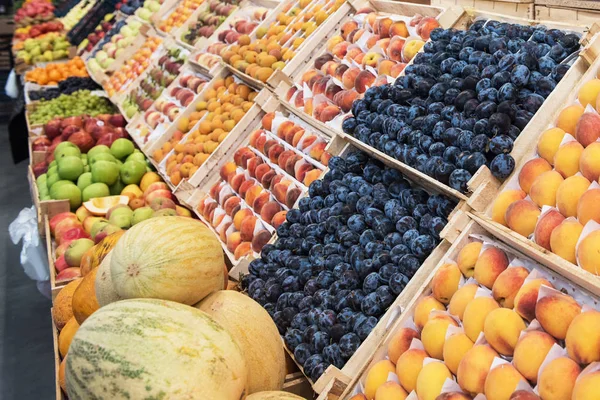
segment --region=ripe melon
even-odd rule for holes
[[[85,276],[95,268],[98,267],[108,253],[110,253],[120,238],[125,232],[125,230],[120,230],[106,237],[86,252],[83,257],[80,265],[81,275]]]
[[[74,280],[61,289],[54,301],[52,312],[53,319],[58,330],[61,330],[73,316],[72,301],[73,294],[81,282],[81,278]]]
[[[74,316],[78,323],[82,324],[85,320],[88,317],[100,307],[95,294],[95,279],[98,268],[95,268],[83,278],[81,283],[75,291],[73,295],[72,304]]]
[[[132,227],[121,237],[112,252],[111,273],[114,288],[118,295],[125,299],[136,298],[154,298],[174,301],[185,304],[192,305],[198,302],[211,293],[223,288],[224,261],[223,251],[217,237],[202,222],[188,218],[174,216],[170,217],[148,219]]]
[[[58,381],[59,385],[62,390],[62,391],[66,393],[65,371],[66,362],[66,358],[63,358],[63,359],[60,364],[58,374]]]
[[[69,398],[74,399],[202,399],[221,400],[240,399],[244,393],[247,379],[247,367],[239,347],[231,335],[218,323],[205,313],[194,308],[174,302],[152,299],[135,299],[120,301],[103,307],[89,317],[80,328],[71,343],[66,364],[66,385]]]
[[[111,265],[112,251],[105,256],[105,257],[97,269],[94,286],[95,290],[96,299],[100,307],[102,307],[108,304],[118,301],[122,299],[116,292],[112,283],[110,265]]]
[[[304,398],[288,392],[278,391],[265,391],[263,392],[255,393],[250,395],[245,398],[245,400],[304,400]]]
[[[278,390],[282,388],[286,374],[285,355],[282,342],[277,328],[267,311],[256,302],[247,296],[235,291],[222,290],[210,295],[195,306],[209,315],[224,327],[235,338],[243,352],[248,368],[248,394],[264,391]]]
[[[68,351],[71,342],[80,325],[73,316],[59,333],[58,341],[59,351],[61,356],[65,357]]]

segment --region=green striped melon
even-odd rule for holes
[[[222,290],[210,295],[195,306],[209,315],[225,328],[234,338],[242,349],[248,368],[248,394],[264,391],[282,389],[286,373],[285,354],[281,337],[275,324],[267,311],[251,298],[238,292],[229,290]]]
[[[118,400],[123,399],[187,399],[238,400],[245,394],[247,378],[247,367],[239,347],[231,335],[218,323],[205,313],[192,307],[173,302],[153,299],[135,299],[116,302],[101,308],[89,317],[81,326],[72,340],[66,365],[66,380],[67,392],[70,399]]]
[[[247,396],[244,400],[305,400],[305,398],[296,395],[288,392],[278,391],[264,391]]]
[[[154,298],[174,301],[190,305],[197,303],[209,294],[222,289],[224,277],[224,260],[222,247],[216,236],[204,224],[199,221],[184,217],[173,216],[171,217],[152,218],[135,225],[122,236],[112,251],[111,272],[113,285],[118,295],[124,299],[139,298]]]
[[[111,275],[110,265],[112,257],[112,250],[104,258],[98,267],[95,280],[95,288],[96,298],[100,307],[102,307],[108,304],[121,300],[123,300],[116,292],[113,285]]]

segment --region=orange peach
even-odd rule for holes
[[[579,119],[583,114],[585,110],[582,106],[578,104],[574,104],[563,109],[560,113],[557,119],[556,126],[561,129],[565,132],[574,135],[576,134],[576,129],[577,123]]]
[[[555,154],[558,149],[563,138],[565,134],[565,131],[557,127],[551,128],[543,132],[540,136],[537,146],[537,151],[539,155],[549,163],[553,163]]]
[[[587,190],[591,183],[584,176],[575,175],[567,178],[562,182],[558,188],[556,195],[556,204],[560,212],[566,217],[573,217],[577,215],[577,209],[580,198]]]
[[[532,185],[535,179],[544,172],[551,171],[552,167],[545,159],[541,158],[536,158],[531,160],[524,164],[519,174],[519,184],[521,188],[525,193],[529,193]]]
[[[419,339],[420,337],[419,333],[413,329],[409,328],[400,328],[390,340],[388,347],[388,358],[395,364],[396,364],[400,356],[409,349],[413,339]]]
[[[600,115],[593,113],[584,113],[579,119],[576,126],[576,131],[575,136],[578,142],[580,143],[585,147],[596,141],[600,136]]]
[[[507,209],[505,217],[508,227],[514,231],[526,237],[530,235],[534,232],[537,221],[540,214],[539,208],[532,202],[528,200],[518,200],[510,205]]]
[[[590,189],[584,193],[580,198],[577,207],[577,218],[582,225],[585,225],[588,221],[593,220],[600,223],[600,189]]]
[[[542,285],[553,288],[552,284],[547,280],[543,278],[536,278],[528,281],[523,284],[517,293],[514,303],[515,303],[514,310],[522,317],[528,321],[535,319],[535,309],[538,296],[539,290]]]
[[[535,384],[537,380],[539,369],[551,348],[557,342],[550,335],[542,331],[534,330],[525,333],[520,337],[515,347],[513,355],[513,363],[519,372],[532,383]]]
[[[553,253],[574,264],[577,264],[576,255],[576,245],[583,228],[583,226],[576,220],[565,220],[552,231],[550,242],[550,246]]]
[[[553,230],[565,220],[565,216],[555,209],[552,209],[540,217],[536,225],[534,233],[534,239],[535,243],[543,247],[548,250],[551,250],[550,240],[551,236]]]
[[[558,291],[553,291],[543,297],[538,299],[535,310],[535,316],[538,321],[544,330],[554,337],[560,340],[565,339],[569,327],[573,319],[580,314],[582,308],[573,297],[564,294]]]
[[[493,204],[492,211],[492,220],[502,225],[507,226],[506,220],[505,218],[506,212],[509,206],[516,201],[524,199],[528,195],[524,191],[516,189],[517,190],[506,190],[500,193],[496,198]]]
[[[542,172],[533,182],[529,194],[533,202],[539,207],[546,205],[549,206],[556,206],[556,198],[558,189],[564,180],[560,173],[552,170],[553,171]]]

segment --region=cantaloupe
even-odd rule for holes
[[[58,339],[59,352],[62,358],[66,356],[72,340],[75,334],[79,328],[79,324],[73,316],[67,323],[61,331],[60,331]]]
[[[101,308],[89,317],[77,332],[71,344],[66,363],[66,385],[69,399],[196,399],[229,400],[242,398],[245,391],[247,376],[246,362],[238,345],[226,329],[205,313],[192,307],[173,302],[153,299],[135,299],[116,302]]]
[[[88,317],[100,307],[95,294],[95,280],[98,268],[94,268],[90,273],[85,276],[73,295],[72,304],[74,316],[78,323],[82,324],[85,320]]]
[[[62,391],[66,393],[65,371],[66,362],[66,358],[63,358],[63,359],[60,364],[58,374],[58,381],[59,385],[62,390]]]
[[[265,391],[263,392],[255,393],[250,395],[245,398],[245,400],[305,400],[304,398],[288,392],[278,391]]]
[[[114,288],[119,296],[126,299],[135,298],[154,298],[174,301],[185,304],[192,305],[198,302],[211,293],[222,289],[224,280],[224,262],[223,251],[217,237],[204,224],[199,221],[183,217],[174,216],[170,217],[148,219],[132,227],[121,237],[112,252],[111,275]]]
[[[81,278],[74,280],[66,285],[58,294],[55,299],[52,311],[52,316],[58,330],[61,330],[73,316],[72,301],[73,294],[81,282]]]
[[[195,306],[212,317],[226,329],[240,345],[248,367],[248,394],[264,391],[278,390],[282,388],[286,374],[285,355],[282,342],[277,328],[267,311],[256,302],[247,296],[235,291],[222,290],[212,294]]]
[[[125,232],[125,230],[120,230],[106,237],[86,252],[82,258],[80,269],[81,275],[84,277],[95,268],[98,267],[108,253],[110,253],[120,238]]]
[[[108,304],[118,301],[122,299],[116,292],[112,283],[110,267],[111,263],[112,251],[106,255],[104,259],[97,269],[95,280],[95,291],[96,299],[100,307],[102,307]]]

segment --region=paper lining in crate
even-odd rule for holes
[[[366,360],[362,369],[343,394],[333,393],[341,400],[363,393],[370,399],[384,383],[415,398],[426,392],[435,397],[441,393],[467,393],[469,397],[478,393],[494,396],[500,389],[508,395],[517,390],[525,390],[546,397],[554,380],[552,372],[561,362],[575,366],[574,375],[561,373],[561,377],[573,384],[586,374],[578,376],[581,370],[577,363],[584,365],[590,362],[589,355],[580,347],[583,343],[593,339],[579,331],[586,324],[585,319],[599,318],[598,307],[598,290],[591,292],[576,285],[555,271],[546,268],[512,247],[512,242],[495,236],[496,231],[481,225],[475,220],[470,220],[431,274],[422,283],[418,292],[392,327],[385,338]],[[481,359],[480,371],[472,370],[472,361],[476,358]],[[566,352],[556,341],[566,339]],[[551,366],[558,357],[571,357]],[[508,380],[498,379],[499,375],[514,376]],[[440,362],[437,366],[425,367],[432,362]],[[496,368],[512,370],[502,372]],[[537,354],[532,359],[531,351]]]

